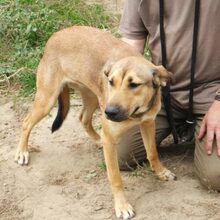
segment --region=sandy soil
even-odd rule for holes
[[[13,160],[14,155],[19,136],[21,119],[31,103],[23,103],[14,110],[14,103],[10,100],[0,99],[0,113],[1,117],[0,130],[0,219],[3,220],[76,220],[102,220],[106,219],[115,220],[111,194],[105,171],[103,167],[103,159],[102,150],[97,148],[88,138],[80,124],[78,118],[81,102],[77,99],[73,101],[70,113],[62,128],[58,132],[51,134],[50,128],[56,113],[56,108],[52,111],[50,115],[38,124],[33,131],[30,140],[30,146],[35,149],[31,154],[31,158],[29,166],[19,166]],[[122,172],[127,195],[137,212],[136,220],[146,220],[191,219],[195,220],[216,219],[220,219],[220,206],[219,195],[215,192],[204,189],[196,178],[193,171],[193,150],[186,150],[185,152],[172,154],[164,153],[161,156],[164,162],[178,177],[178,181],[166,182],[159,181],[150,171],[148,167],[131,172]]]

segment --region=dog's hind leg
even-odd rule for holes
[[[21,134],[15,157],[15,161],[17,161],[19,165],[24,165],[28,164],[29,157],[28,146],[28,141],[30,133],[33,127],[43,118],[48,114],[54,105],[60,92],[61,86],[61,81],[55,77],[54,78],[55,74],[51,73],[50,74],[51,68],[47,68],[44,66],[39,66],[37,76],[38,76],[37,81],[37,91],[35,97],[33,108],[32,110],[23,121]],[[42,70],[46,70],[43,73]]]
[[[92,124],[92,120],[93,114],[98,107],[99,107],[98,100],[94,93],[90,90],[84,87],[82,88],[80,88],[79,91],[80,91],[83,103],[83,107],[79,118],[84,128],[88,134],[95,142],[99,144],[98,141],[100,140],[100,136],[99,135],[95,130]]]

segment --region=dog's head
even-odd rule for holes
[[[160,66],[156,66],[148,61],[141,57],[128,57],[113,63],[115,62],[110,62],[106,64],[104,68],[104,72],[108,80],[108,96],[105,108],[105,114],[108,119],[113,121],[120,122],[129,119],[136,118],[146,113],[155,105],[160,105],[160,103],[154,101],[156,96],[160,95],[159,90],[161,86],[166,86],[167,82],[170,78],[170,74],[164,67]]]

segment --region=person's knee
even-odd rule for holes
[[[140,160],[141,162],[143,158],[146,158],[146,155],[145,150],[140,132],[139,127],[134,127],[126,132],[126,134],[124,134],[121,140],[117,149],[118,157],[118,161],[120,170],[124,170],[126,171],[135,169],[139,162]]]
[[[215,190],[220,191],[220,165],[216,164],[216,165],[206,163],[203,167],[203,165],[199,166],[200,165],[196,164],[195,163],[196,173],[200,180],[202,184],[206,187],[211,190]]]

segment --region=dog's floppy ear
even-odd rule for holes
[[[171,72],[167,71],[162,65],[160,66],[156,66],[153,73],[153,84],[156,86],[160,86],[165,87],[169,81],[173,80],[173,76]]]
[[[103,73],[108,77],[112,67],[113,66],[115,62],[114,62],[111,60],[110,60],[106,62],[103,68]]]

